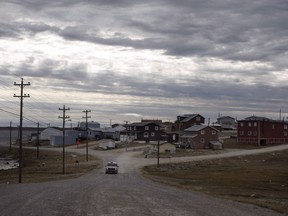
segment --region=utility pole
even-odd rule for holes
[[[83,112],[85,113],[85,117],[81,117],[83,118],[86,118],[86,161],[88,161],[88,118],[91,118],[91,116],[88,116],[88,112],[91,112],[91,110],[84,110]]]
[[[39,121],[37,124],[37,144],[36,142],[37,150],[37,159],[39,159],[39,148],[40,144],[39,139]]]
[[[129,121],[125,120],[127,121],[123,121],[126,123],[126,150],[127,152],[128,140],[128,133],[127,128],[128,130],[128,125]]]
[[[10,120],[10,141],[9,152],[13,151],[12,150],[12,123]]]
[[[64,176],[65,172],[65,120],[70,118],[70,117],[65,115],[65,112],[68,110],[70,110],[70,108],[65,108],[65,106],[64,104],[62,110],[60,107],[59,110],[63,111],[63,114],[61,118],[61,116],[57,117],[63,119],[63,133],[62,137],[63,135],[62,140],[63,144],[62,145],[63,150],[62,161],[63,162],[62,165],[62,173]]]
[[[23,182],[22,181],[22,176],[23,158],[22,140],[22,132],[23,114],[23,98],[28,97],[30,97],[30,95],[23,94],[23,91],[24,87],[30,85],[30,82],[29,82],[25,84],[24,85],[23,78],[21,78],[21,83],[19,84],[18,85],[15,81],[14,84],[15,86],[19,86],[21,90],[19,95],[14,94],[14,97],[16,97],[20,98],[20,129],[19,146],[19,183]]]
[[[158,169],[160,165],[159,165],[160,151],[160,129],[157,134],[158,135],[157,138],[158,136],[157,150],[157,167]]]

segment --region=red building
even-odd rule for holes
[[[278,144],[288,143],[288,122],[272,120],[264,117],[250,116],[252,117],[249,117],[244,120],[239,120],[238,123],[238,127],[237,131],[238,137],[238,141],[239,143],[248,144],[263,145]]]
[[[183,146],[185,147],[197,149],[202,148],[209,148],[211,144],[211,140],[213,142],[218,142],[218,130],[214,128],[207,125],[194,125],[184,130],[184,134],[180,136],[180,141],[183,148]]]

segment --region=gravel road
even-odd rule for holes
[[[42,183],[24,184],[0,184],[0,216],[37,216],[41,215],[46,216],[106,216],[136,216],[140,215],[151,216],[213,216],[217,215],[226,216],[278,216],[283,215],[273,211],[255,206],[212,197],[196,192],[190,192],[152,182],[142,177],[139,173],[137,168],[146,164],[155,164],[157,159],[141,158],[132,157],[136,152],[123,150],[100,152],[89,150],[89,153],[102,158],[104,165],[108,160],[116,161],[120,164],[119,175],[104,175],[104,168],[95,171],[76,179],[65,180]],[[254,150],[240,150],[242,151],[229,152],[222,155],[218,154],[210,157],[227,157],[247,154],[258,153]],[[208,156],[199,156],[191,158],[172,158],[171,161],[182,161],[208,159]],[[281,145],[283,146],[267,148],[266,151],[272,151],[282,149],[288,149],[288,145]],[[85,153],[85,149],[67,149],[67,151],[80,152]],[[169,159],[164,159],[159,162],[169,162]]]

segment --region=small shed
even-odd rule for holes
[[[221,150],[222,148],[222,143],[218,141],[210,141],[210,148],[214,150]]]

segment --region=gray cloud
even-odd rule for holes
[[[107,95],[128,96],[136,98],[140,101],[129,104],[115,104],[115,109],[123,113],[133,113],[161,115],[160,109],[167,116],[176,113],[178,108],[184,111],[194,109],[208,113],[220,111],[235,112],[272,112],[281,107],[285,107],[287,88],[284,84],[286,80],[288,47],[288,4],[286,0],[257,0],[253,1],[243,0],[239,1],[235,0],[164,0],[149,1],[125,0],[62,0],[58,1],[30,0],[10,0],[4,3],[0,3],[4,9],[0,10],[0,43],[11,44],[15,41],[36,40],[38,36],[48,35],[59,38],[63,43],[96,45],[100,47],[113,47],[142,51],[157,51],[162,56],[171,60],[161,64],[172,65],[166,68],[163,73],[157,75],[157,69],[148,67],[147,74],[140,75],[128,73],[121,73],[114,68],[104,67],[99,66],[97,70],[89,68],[89,64],[85,61],[72,61],[73,57],[46,57],[41,52],[41,58],[38,50],[28,55],[23,51],[24,60],[20,62],[6,61],[3,57],[0,66],[1,76],[22,76],[38,79],[48,79],[45,84],[54,89],[61,87],[82,93],[101,93]],[[184,59],[182,64],[194,63],[198,66],[190,69],[188,65],[177,64],[181,69],[175,71],[174,59]],[[188,70],[185,76],[181,73],[178,77],[167,74]],[[145,105],[139,98],[150,98],[152,102]],[[216,61],[230,63],[223,66],[216,66]],[[99,105],[104,113],[106,105]],[[100,61],[96,56],[94,61]],[[134,67],[130,65],[125,68]],[[5,48],[0,48],[4,52]]]
[[[3,24],[8,31],[0,32],[2,36],[16,36],[24,32],[37,33],[45,31],[49,31],[59,35],[68,40],[84,41],[104,45],[115,46],[132,47],[136,49],[155,49],[164,50],[167,55],[178,56],[188,56],[213,57],[241,61],[262,61],[273,62],[277,56],[287,55],[287,41],[288,25],[285,21],[288,17],[287,13],[288,5],[286,1],[278,0],[271,5],[271,1],[254,1],[252,4],[247,1],[184,1],[167,1],[163,2],[159,1],[142,3],[130,1],[110,1],[81,1],[81,4],[85,4],[107,8],[110,17],[107,24],[113,23],[112,30],[115,26],[115,32],[114,36],[104,38],[97,33],[101,30],[101,21],[106,19],[102,13],[96,16],[91,17],[91,23],[72,25],[68,23],[60,29],[59,26],[52,26],[43,22],[35,23],[19,23]],[[41,4],[36,2],[42,2],[43,14],[45,14],[45,6],[48,7],[58,8],[70,5],[79,4],[79,1],[62,1],[57,3],[53,3],[45,1],[13,1],[27,8],[38,8]],[[128,32],[131,30],[140,33],[144,35],[144,39],[132,39]],[[151,3],[151,12],[141,10],[141,6],[149,6]],[[127,9],[121,9],[114,15],[115,6],[122,6]],[[59,18],[67,16],[62,10],[58,14]],[[99,25],[99,28],[95,27],[94,23]],[[77,8],[72,8],[71,11],[77,10]],[[134,5],[138,4],[139,9]],[[95,13],[99,13],[99,8]],[[83,14],[79,14],[80,16],[86,16]],[[121,25],[117,28],[117,23]],[[136,13],[138,9],[140,13]]]

